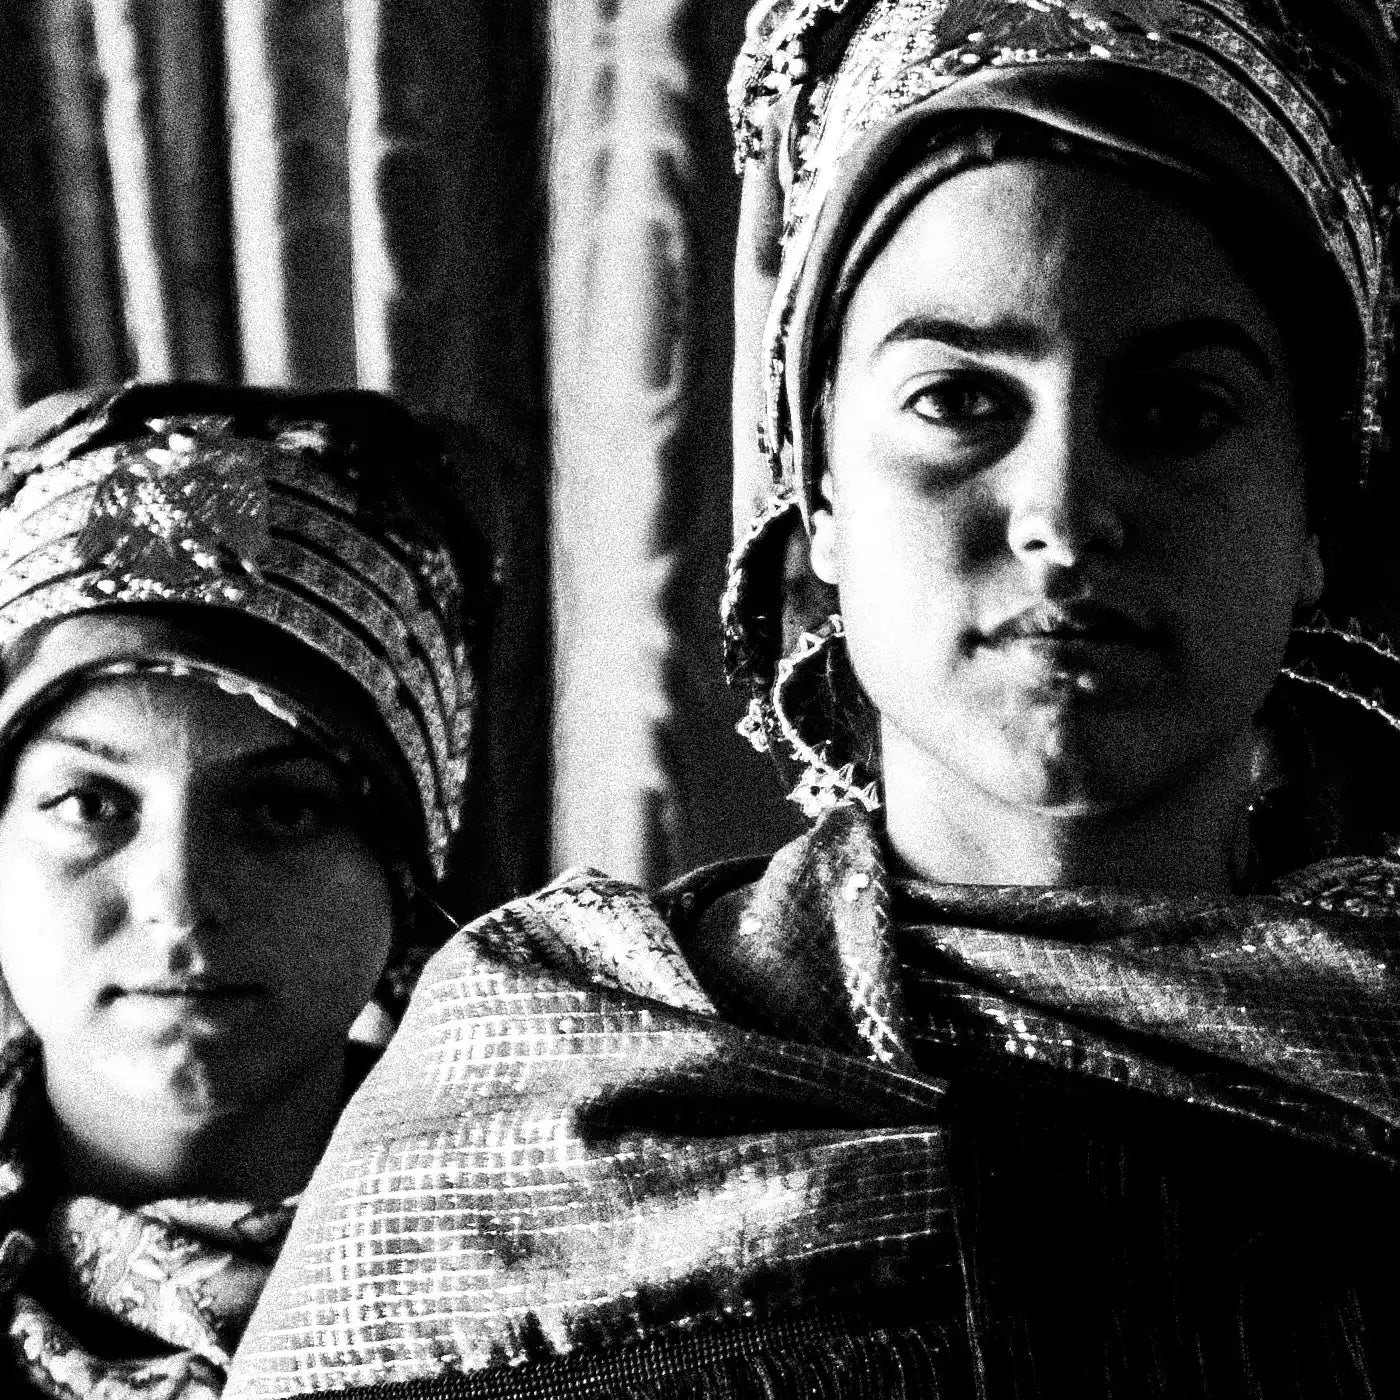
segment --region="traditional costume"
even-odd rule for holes
[[[440,439],[394,403],[369,392],[311,395],[179,383],[59,396],[35,406],[10,427],[0,458],[0,753],[11,762],[35,729],[86,686],[111,677],[165,675],[194,678],[250,698],[305,736],[346,777],[390,877],[396,903],[396,945],[378,995],[380,1019],[395,1020],[430,941],[414,912],[443,875],[468,776],[474,697],[471,611],[482,607],[488,560],[468,522],[455,519]],[[68,1399],[218,1396],[228,1361],[295,1209],[295,1200],[164,1200],[135,1207],[64,1193],[38,1040],[23,1029],[0,1050],[0,1390]],[[347,1097],[366,1071],[374,1052],[353,1043],[346,1063]],[[76,631],[55,624],[89,614],[96,624]]]
[[[1328,369],[1300,384],[1310,451],[1309,499],[1347,617],[1380,599],[1351,556],[1389,486],[1390,220],[1400,134],[1390,18],[1370,0],[791,0],[759,7],[732,89],[746,200],[741,239],[736,494],[743,514],[770,493],[738,547],[724,609],[730,671],[751,696],[748,735],[795,760],[813,829],[773,857],[703,869],[655,897],[588,873],[570,876],[469,926],[431,963],[399,1034],[342,1119],[233,1365],[230,1400],[342,1392],[380,1397],[753,1397],[1373,1396],[1400,1393],[1397,1174],[1400,1163],[1400,863],[1394,855],[1394,660],[1368,627],[1302,626],[1269,712],[1278,770],[1254,795],[1235,895],[1188,897],[1102,890],[941,885],[900,876],[883,842],[870,715],[845,659],[839,617],[812,631],[803,610],[821,597],[792,561],[816,477],[812,416],[831,328],[880,239],[926,190],[962,168],[1024,153],[1148,169],[1229,229],[1268,230],[1286,266],[1309,268],[1278,320],[1299,347],[1326,325]],[[1265,265],[1266,301],[1288,290]]]

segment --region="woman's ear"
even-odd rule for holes
[[[1301,564],[1298,602],[1300,606],[1312,606],[1319,602],[1325,587],[1325,572],[1318,535],[1310,533],[1303,542]]]
[[[817,504],[811,518],[810,562],[813,573],[825,583],[835,586],[840,584],[840,573],[836,540],[836,529],[832,504],[833,484],[830,471],[822,473]]]

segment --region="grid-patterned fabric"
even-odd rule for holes
[[[1344,1175],[1398,1157],[1400,1016],[1395,1013],[1395,865],[1369,861],[1319,872],[1284,899],[1155,901],[1085,892],[907,886],[888,880],[869,818],[846,806],[777,856],[757,885],[715,897],[683,885],[664,899],[677,933],[638,890],[594,877],[574,877],[473,924],[434,960],[398,1036],[340,1123],[234,1364],[228,1400],[291,1395],[468,1372],[522,1395],[534,1363],[566,1367],[551,1396],[613,1392],[569,1387],[566,1376],[650,1349],[821,1314],[889,1321],[922,1307],[927,1328],[961,1327],[954,1177],[960,1136],[951,1107],[967,1077],[1042,1094],[1047,1105],[1099,1102],[1107,1125],[1132,1112],[1189,1113],[1192,1135],[1263,1123],[1268,1155],[1304,1138]],[[639,1388],[636,1395],[732,1393],[699,1389]]]

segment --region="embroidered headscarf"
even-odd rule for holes
[[[743,730],[758,747],[794,757],[805,772],[794,795],[810,813],[845,797],[877,802],[869,708],[838,648],[839,616],[817,631],[807,619],[829,601],[808,574],[795,525],[809,516],[822,445],[814,432],[825,353],[851,290],[898,221],[932,186],[971,166],[1026,153],[1128,164],[1199,204],[1261,290],[1308,366],[1309,506],[1346,575],[1358,552],[1338,545],[1336,521],[1363,519],[1367,492],[1389,481],[1386,402],[1392,355],[1391,222],[1400,172],[1400,94],[1392,20],[1378,0],[769,0],[755,9],[729,91],[744,192],[736,275],[735,508],[738,539],[723,607],[727,668],[751,698]],[[1290,664],[1303,685],[1324,685],[1311,658]],[[1352,611],[1365,586],[1350,587],[1343,607]]]
[[[294,728],[344,772],[367,837],[381,852],[396,900],[395,945],[375,998],[382,1021],[394,1021],[430,948],[411,916],[413,890],[441,881],[464,801],[476,700],[473,647],[487,599],[490,567],[486,545],[455,503],[450,475],[462,443],[380,395],[359,390],[309,395],[201,384],[153,384],[51,397],[25,411],[0,441],[0,762],[6,769],[33,730],[84,687],[122,676],[189,676],[251,699]],[[212,1400],[223,1390],[225,1368],[279,1249],[296,1200],[169,1200],[134,1205],[61,1194],[40,1050],[34,1036],[19,1034],[0,1049],[0,1381],[56,1397],[166,1394]],[[368,1052],[352,1046],[346,1074],[352,1082],[365,1070]],[[365,1021],[356,1030],[372,1039],[386,1027]]]
[[[442,440],[393,401],[365,390],[299,396],[272,390],[191,384],[149,384],[109,392],[56,396],[33,407],[10,427],[0,460],[0,753],[18,743],[40,717],[93,678],[165,672],[197,676],[252,697],[351,769],[393,827],[398,852],[429,881],[440,880],[463,806],[476,698],[470,640],[485,600],[486,548],[451,498]],[[66,620],[95,614],[100,625],[65,629]]]

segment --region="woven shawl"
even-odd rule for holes
[[[227,1400],[364,1388],[385,1396],[970,1395],[1001,1367],[996,1395],[1364,1394],[1394,1359],[1377,1340],[1351,1252],[1389,1249],[1397,1127],[1396,864],[1376,859],[1316,866],[1267,898],[1149,899],[1108,892],[910,885],[890,879],[870,818],[844,806],[770,861],[703,871],[652,902],[634,888],[583,873],[470,925],[431,962],[399,1034],[340,1122],[233,1364]]]

